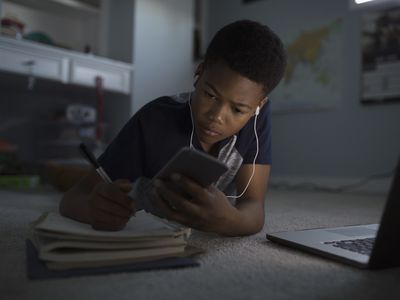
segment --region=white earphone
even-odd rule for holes
[[[256,153],[253,160],[252,167],[252,173],[245,187],[241,193],[237,196],[227,196],[225,197],[235,199],[239,198],[244,195],[244,194],[248,188],[253,177],[255,172],[255,164],[259,151],[259,141],[257,133],[256,126],[257,118],[260,112],[260,108],[258,105],[255,112],[254,120],[254,124],[253,129],[254,127],[254,132],[256,140]]]
[[[253,160],[253,164],[252,173],[243,191],[237,196],[225,196],[228,198],[232,198],[234,199],[239,198],[244,195],[244,194],[248,188],[251,181],[254,175],[255,171],[255,162],[257,158],[259,151],[259,141],[257,133],[256,126],[257,118],[260,112],[260,106],[257,106],[255,113],[254,120],[254,127],[253,125],[256,142],[256,153]],[[191,99],[190,98],[188,102],[191,116],[192,128],[190,139],[190,148],[194,148],[193,144],[194,126],[191,103]]]

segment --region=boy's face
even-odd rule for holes
[[[255,113],[257,106],[261,107],[265,104],[266,100],[262,84],[256,83],[232,70],[225,63],[217,63],[211,64],[204,68],[200,65],[198,70],[199,76],[192,98],[192,109],[196,135],[205,151],[209,152],[214,144],[237,133],[248,121]]]

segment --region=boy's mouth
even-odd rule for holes
[[[212,137],[216,137],[222,134],[214,129],[215,128],[204,126],[199,126],[200,131],[205,135],[208,136]]]

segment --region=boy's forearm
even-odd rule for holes
[[[264,208],[258,201],[254,200],[248,200],[250,201],[243,202],[239,204],[235,207],[228,213],[227,218],[221,228],[219,233],[228,236],[242,236],[254,234],[262,230],[264,223]]]

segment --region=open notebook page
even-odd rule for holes
[[[66,234],[92,237],[109,237],[115,239],[119,238],[121,239],[133,237],[153,236],[174,236],[178,233],[175,227],[165,222],[154,216],[143,211],[137,211],[136,216],[132,216],[124,229],[120,231],[104,231],[94,230],[90,225],[78,222],[62,216],[57,213],[51,212],[40,222],[35,226],[35,230],[50,232],[54,232]]]

